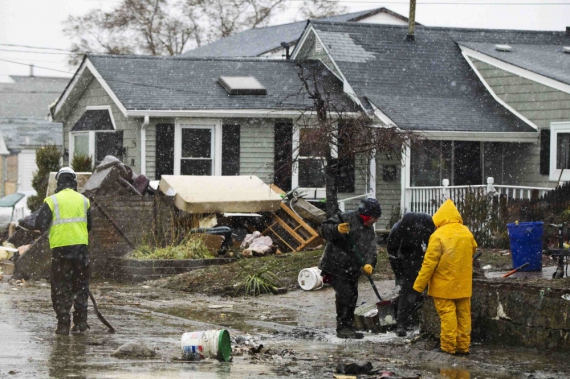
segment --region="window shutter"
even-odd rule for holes
[[[155,161],[156,169],[155,178],[160,180],[162,175],[174,175],[174,136],[175,124],[156,124],[156,140]]]
[[[291,191],[292,171],[292,148],[293,124],[285,122],[275,123],[274,148],[274,184],[284,191]]]
[[[111,155],[117,158],[122,161],[123,159],[123,131],[117,131],[115,132],[103,132],[95,133],[95,165],[98,165],[106,156]]]
[[[549,175],[550,169],[550,140],[551,134],[550,130],[541,130],[540,135],[540,175]]]
[[[339,126],[338,148],[339,152],[338,162],[339,168],[339,182],[337,186],[339,193],[355,193],[355,154],[353,150],[349,150],[346,145],[348,145],[352,142],[349,139],[352,127],[349,123]]]
[[[222,176],[232,176],[239,175],[240,171],[240,125],[222,125]]]

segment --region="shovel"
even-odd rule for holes
[[[99,311],[98,308],[97,304],[94,297],[91,292],[90,290],[89,292],[89,296],[93,304],[93,306],[95,313],[97,317],[104,325],[108,327],[110,333],[115,333],[115,329],[112,326],[103,316]]]
[[[530,263],[528,262],[526,263],[525,263],[519,267],[509,272],[504,275],[503,274],[503,279],[504,278],[508,277],[524,268],[528,266],[529,266]]]

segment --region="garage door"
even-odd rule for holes
[[[22,150],[18,155],[18,192],[28,191],[32,191],[34,190],[32,186],[33,173],[37,170],[35,150]]]

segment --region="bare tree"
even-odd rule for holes
[[[71,65],[79,62],[83,53],[124,54],[176,55],[188,49],[249,29],[266,26],[275,22],[287,22],[281,16],[283,11],[294,3],[290,0],[122,0],[116,8],[108,12],[95,9],[82,16],[69,16],[65,22],[63,32],[72,42],[71,50],[75,53],[70,60]],[[323,0],[306,1],[302,5],[299,12],[302,18],[318,18],[345,10],[336,3]]]
[[[70,60],[70,64],[76,64],[81,58],[81,54],[90,53],[125,54],[176,55],[181,53],[191,38],[195,39],[200,30],[194,20],[180,12],[180,5],[176,5],[168,0],[123,0],[115,9],[109,12],[103,12],[98,9],[92,10],[83,16],[70,16],[64,23],[63,33],[72,40],[72,51],[76,53]]]
[[[340,14],[346,12],[346,7],[342,6],[338,2],[336,3],[329,0],[304,0],[302,5],[300,9],[299,15],[301,20],[312,19],[327,17]]]
[[[333,75],[322,75],[325,69],[313,62],[298,63],[302,89],[294,96],[299,96],[303,91],[312,101],[312,106],[306,109],[295,122],[296,127],[304,131],[300,136],[297,151],[293,151],[292,160],[299,166],[301,156],[318,161],[324,174],[326,193],[326,210],[328,218],[338,212],[338,198],[339,188],[346,179],[346,167],[343,167],[343,162],[354,162],[356,157],[367,163],[379,156],[401,156],[402,151],[410,142],[419,139],[416,134],[402,130],[393,125],[374,125],[373,115],[368,114],[346,99],[346,95],[340,90],[341,86]],[[291,162],[282,162],[284,167],[291,167]]]

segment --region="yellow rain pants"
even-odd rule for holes
[[[468,371],[460,369],[446,368],[441,368],[440,371],[440,376],[446,379],[470,379],[470,374]]]
[[[469,352],[471,328],[471,298],[447,299],[433,297],[435,306],[441,321],[441,332],[440,337],[441,349],[449,353],[454,354],[457,352],[464,353]]]

